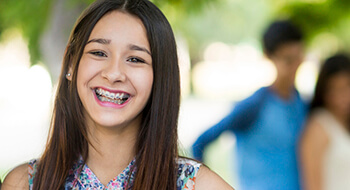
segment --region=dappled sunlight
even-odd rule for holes
[[[3,89],[0,95],[0,143],[1,147],[0,162],[0,170],[4,172],[19,164],[28,160],[39,156],[42,151],[45,144],[49,125],[51,96],[52,88],[50,76],[47,70],[41,64],[30,66],[29,55],[26,42],[22,39],[19,33],[0,44],[0,85]]]
[[[24,68],[24,67],[28,68],[30,65],[30,58],[27,46],[28,46],[26,42],[21,35],[20,31],[16,29],[8,29],[2,34],[2,38],[4,39],[0,45],[0,65],[2,69],[1,70],[5,69],[9,67],[13,68],[14,67],[20,67]]]
[[[317,63],[309,61],[305,61],[305,62],[301,64],[297,71],[296,76],[296,87],[299,91],[301,95],[302,95],[304,99],[309,100],[311,99],[314,92],[314,90],[318,74],[319,65]]]
[[[240,44],[232,46],[217,42],[208,46],[204,54],[204,61],[197,64],[193,70],[193,81],[195,94],[203,98],[223,99],[235,101],[240,100],[249,95],[259,88],[271,84],[277,74],[272,64],[265,59],[258,49],[248,44]]]
[[[218,99],[222,99],[234,101],[238,101],[245,98],[261,87],[270,85],[274,80],[276,76],[276,71],[272,63],[261,54],[257,48],[248,44],[240,44],[232,46],[219,42],[215,42],[207,47],[204,53],[204,61],[196,64],[193,70],[194,93],[200,97],[205,98]],[[304,63],[300,66],[296,75],[296,87],[304,97],[308,98],[312,95],[317,77],[319,64],[315,60],[319,60],[306,57]]]
[[[178,35],[176,39],[177,43],[177,47],[179,64],[180,74],[181,89],[181,93],[182,97],[185,97],[189,95],[190,93],[190,73],[191,65],[189,52],[188,47],[188,45],[183,37],[179,36]]]

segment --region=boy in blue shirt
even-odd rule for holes
[[[303,126],[306,114],[306,107],[295,87],[295,76],[297,69],[302,62],[304,53],[304,46],[302,40],[302,34],[298,28],[288,21],[276,21],[269,26],[263,36],[263,40],[264,54],[272,61],[276,68],[277,72],[277,77],[271,86],[262,88],[246,99],[238,103],[230,114],[217,124],[209,129],[200,136],[192,146],[194,157],[202,161],[204,148],[210,143],[219,137],[222,132],[227,131],[231,131],[235,133],[237,145],[237,163],[240,186],[241,190],[290,190],[296,190],[300,189],[297,155],[297,145]]]

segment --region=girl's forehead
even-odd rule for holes
[[[147,48],[149,43],[147,37],[147,33],[145,28],[141,20],[136,16],[126,12],[118,11],[111,11],[105,15],[97,22],[92,31],[90,35],[89,40],[92,38],[107,38],[111,40],[119,39],[124,38],[131,38],[128,40],[136,41],[140,43],[147,44]]]

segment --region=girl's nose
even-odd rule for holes
[[[108,62],[102,73],[102,77],[112,83],[119,82],[124,82],[126,79],[125,70],[125,66],[122,60],[112,60]]]

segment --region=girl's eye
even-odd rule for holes
[[[141,59],[135,57],[131,57],[133,58],[129,58],[127,61],[129,62],[136,63],[145,63],[145,61]]]
[[[107,57],[107,56],[104,52],[100,51],[93,51],[88,53],[90,53],[90,54],[100,57]]]

